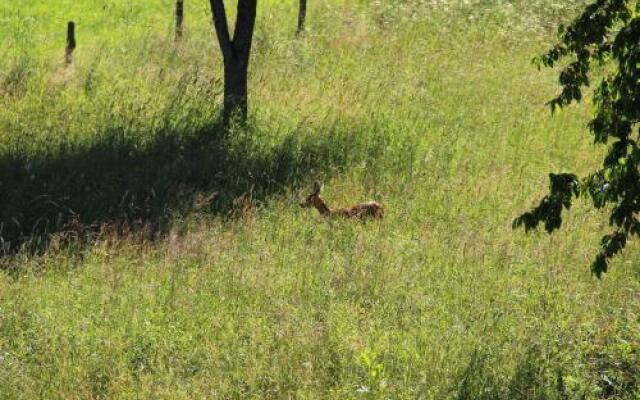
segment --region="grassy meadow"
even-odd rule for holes
[[[297,1],[260,0],[250,71],[250,120],[248,126],[226,131],[219,126],[222,86],[221,56],[213,33],[208,1],[186,0],[185,38],[176,45],[173,35],[173,1],[136,2],[120,0],[23,0],[0,5],[0,399],[289,399],[638,399],[640,390],[640,248],[632,242],[600,281],[588,269],[607,225],[607,216],[580,202],[568,213],[562,230],[552,236],[511,230],[511,221],[546,194],[548,172],[592,170],[604,150],[593,146],[585,127],[592,112],[589,99],[552,117],[544,105],[558,90],[556,71],[537,71],[530,59],[553,44],[557,23],[568,20],[580,9],[581,1],[530,0],[498,1],[479,0],[309,1],[308,31],[295,39]],[[324,182],[323,198],[333,207],[372,199],[385,204],[385,220],[367,223],[321,218],[316,211],[297,206],[316,180]],[[72,67],[64,66],[66,20],[75,20],[78,44]]]

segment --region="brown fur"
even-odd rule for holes
[[[350,207],[331,210],[320,197],[321,186],[317,181],[311,194],[307,196],[306,200],[300,203],[300,206],[304,208],[315,207],[321,215],[326,217],[335,215],[347,218],[367,218],[382,219],[384,216],[384,208],[378,203],[374,201],[363,203]]]

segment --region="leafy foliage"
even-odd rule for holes
[[[602,167],[581,179],[572,174],[551,175],[550,194],[544,197],[538,206],[514,220],[514,227],[523,226],[526,230],[535,229],[540,222],[544,222],[546,231],[551,232],[561,226],[563,209],[569,209],[574,198],[582,196],[589,197],[597,209],[612,206],[609,221],[614,231],[602,238],[601,248],[592,265],[592,271],[598,276],[607,271],[608,260],[624,248],[630,237],[640,235],[640,222],[636,214],[640,209],[640,177],[638,169],[640,162],[640,149],[638,143],[638,125],[640,118],[640,2],[629,0],[599,0],[586,7],[583,13],[566,28],[561,26],[559,30],[559,43],[537,60],[540,66],[553,67],[563,60],[569,59],[558,76],[563,91],[549,102],[552,112],[582,99],[584,90],[591,85],[590,75],[598,66],[606,71],[598,86],[594,91],[595,115],[588,126],[596,144],[609,145]]]

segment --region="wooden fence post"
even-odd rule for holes
[[[177,41],[181,39],[183,35],[183,31],[184,9],[184,0],[177,0],[176,5],[176,10],[175,12],[176,16],[175,39]]]
[[[71,64],[73,60],[73,52],[76,47],[75,30],[75,24],[73,21],[69,21],[67,28],[67,36],[65,54],[65,61],[67,65]]]
[[[305,29],[305,25],[307,6],[307,0],[300,0],[299,2],[298,17],[298,23],[297,30],[296,34],[299,35],[303,33]]]

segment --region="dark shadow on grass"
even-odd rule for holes
[[[591,346],[592,350],[582,354],[574,353],[584,367],[577,375],[575,370],[565,371],[560,357],[556,358],[536,345],[530,347],[516,362],[515,368],[506,379],[495,372],[486,355],[479,351],[473,353],[466,367],[459,374],[457,385],[452,391],[456,394],[455,398],[459,400],[562,400],[586,398],[586,393],[598,394],[598,398],[603,399],[635,400],[640,386],[639,374],[640,370],[639,355],[635,345],[628,341],[620,341],[620,344],[613,344],[605,346]],[[567,375],[573,383],[567,385]]]
[[[494,375],[485,355],[478,351],[473,353],[467,367],[460,373],[456,399],[461,400],[539,400],[565,399],[567,395],[566,390],[562,381],[562,376],[558,373],[554,374],[547,362],[534,346],[528,350],[518,362],[512,375],[505,381]]]
[[[337,130],[318,136],[293,132],[275,145],[266,146],[257,140],[259,132],[251,132],[252,128],[230,133],[217,123],[191,134],[176,132],[159,132],[152,143],[142,143],[126,138],[122,132],[114,129],[101,137],[108,138],[89,146],[63,149],[54,155],[30,156],[0,156],[0,236],[3,254],[11,254],[18,250],[40,251],[46,248],[52,234],[60,233],[74,238],[90,239],[104,233],[105,227],[113,233],[122,235],[134,231],[151,240],[165,233],[175,215],[183,215],[193,209],[223,216],[230,215],[238,198],[247,198],[259,202],[299,182],[313,179],[310,175],[325,174],[348,163],[352,157],[353,137]]]

